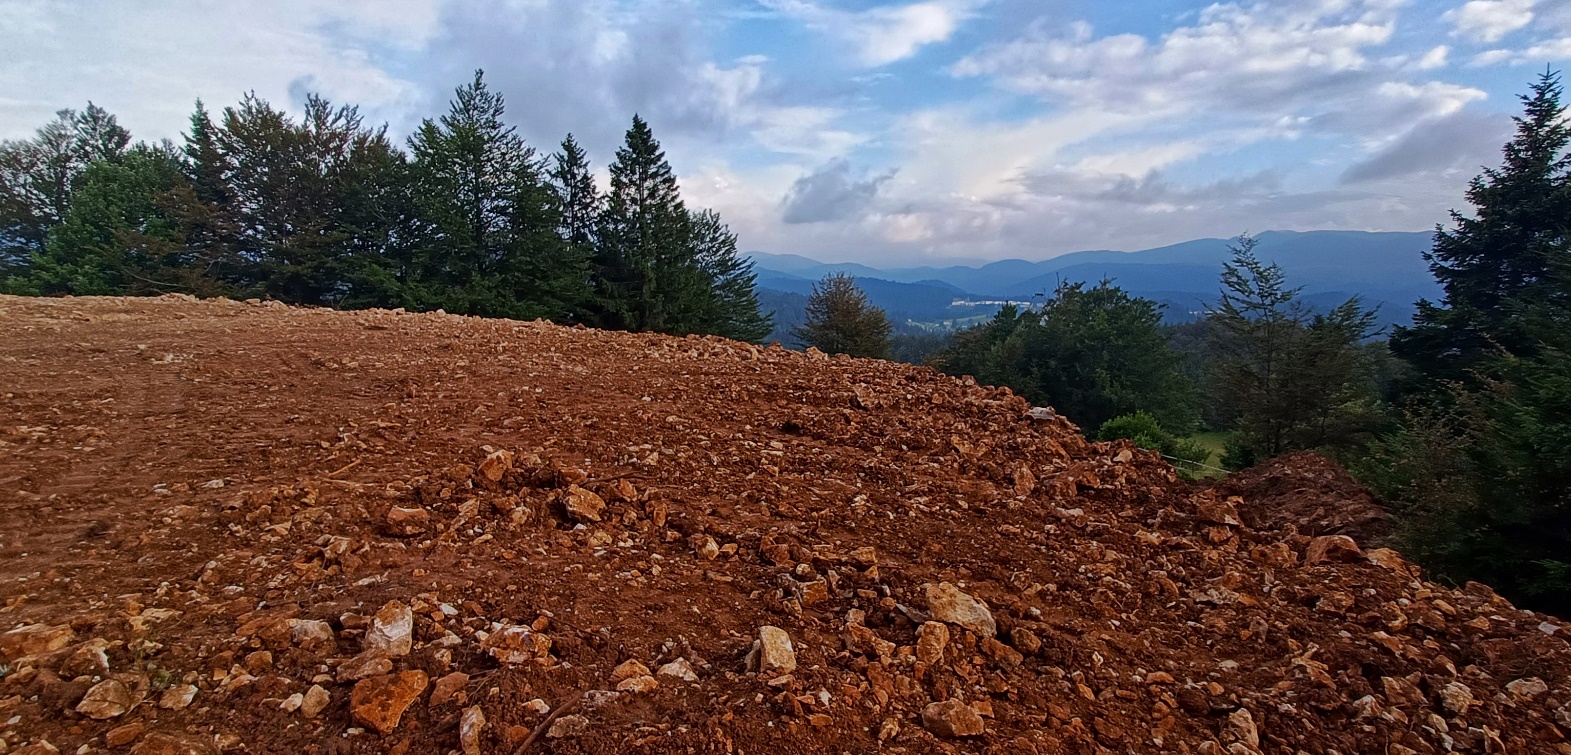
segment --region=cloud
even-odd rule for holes
[[[1442,18],[1453,25],[1453,35],[1488,43],[1498,42],[1510,33],[1528,26],[1534,19],[1533,9],[1538,0],[1472,0],[1444,14]]]
[[[894,171],[871,177],[858,177],[853,175],[849,161],[836,160],[796,180],[783,201],[783,221],[791,225],[861,219],[878,195],[881,186],[895,176]]]
[[[1520,50],[1499,49],[1482,52],[1473,58],[1472,66],[1488,66],[1503,63],[1514,65],[1530,64],[1539,64],[1551,60],[1564,60],[1571,57],[1571,36],[1543,41]]]
[[[1476,174],[1483,165],[1496,161],[1502,145],[1511,138],[1512,123],[1506,115],[1462,112],[1447,117],[1419,125],[1403,136],[1367,158],[1348,167],[1341,178],[1342,184],[1357,184],[1408,177],[1418,174]]]
[[[964,21],[972,17],[985,0],[931,0],[906,5],[877,7],[860,12],[839,11],[807,0],[760,0],[768,7],[801,21],[815,30],[846,41],[855,47],[861,64],[870,67],[878,67],[909,58],[925,46],[947,41]]]

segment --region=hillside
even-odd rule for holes
[[[769,349],[710,338],[675,338],[446,315],[334,311],[191,299],[0,299],[0,510],[9,526],[0,535],[0,751],[180,753],[714,752],[1287,753],[1571,752],[1571,655],[1558,619],[1517,610],[1480,584],[1457,591],[1424,581],[1395,553],[1268,527],[1252,502],[1180,483],[1160,459],[1126,445],[1088,444],[1071,424],[1008,393],[903,365]]]

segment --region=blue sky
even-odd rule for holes
[[[536,147],[548,153],[571,130],[603,169],[634,111],[646,116],[666,146],[691,204],[716,208],[740,235],[743,249],[883,264],[1045,257],[1083,249],[1138,249],[1195,238],[1274,229],[1425,230],[1444,220],[1479,167],[1496,164],[1521,92],[1547,66],[1571,60],[1571,0],[1275,0],[1262,2],[970,0],[341,0],[140,0],[0,0],[0,35],[7,49],[0,71],[0,138],[24,137],[59,109],[93,101],[114,111],[140,139],[178,138],[196,97],[218,108],[251,90],[279,105],[296,106],[310,90],[360,107],[400,136],[444,108],[452,88],[479,66],[509,101],[509,118]]]

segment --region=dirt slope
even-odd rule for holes
[[[760,349],[714,339],[678,339],[436,315],[334,312],[174,299],[0,300],[0,631],[0,752],[537,753],[1568,752],[1570,654],[1557,620],[1516,610],[1479,585],[1458,592],[1423,582],[1389,550],[1361,554],[1348,541],[1262,533],[1244,525],[1233,502],[1178,484],[1158,458],[1124,445],[1088,444],[1066,422],[1034,418],[1021,398],[912,367]]]

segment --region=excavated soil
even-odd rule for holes
[[[1239,496],[1248,502],[1239,510],[1247,526],[1264,530],[1285,531],[1290,527],[1306,535],[1347,535],[1362,544],[1376,543],[1393,532],[1393,519],[1371,492],[1334,461],[1313,452],[1294,452],[1228,476],[1217,483],[1216,490],[1221,496]]]
[[[1074,427],[1010,394],[909,366],[760,348],[716,339],[609,333],[541,324],[380,311],[350,313],[171,298],[0,300],[0,674],[0,751],[183,753],[930,753],[1310,753],[1569,752],[1571,655],[1558,620],[1516,609],[1479,584],[1457,591],[1426,582],[1393,552],[1250,525],[1250,502],[1181,484],[1157,456],[1122,444],[1086,443]]]

